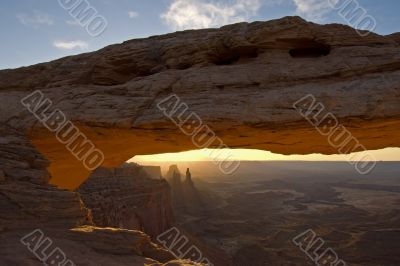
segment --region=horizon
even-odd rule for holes
[[[348,164],[348,162],[344,160],[342,161],[330,161],[328,160],[324,161],[320,161],[300,160],[243,160],[240,162],[261,162],[265,163],[272,162],[285,162],[289,163],[294,162],[309,163],[307,162],[313,163],[315,162],[320,163],[343,163]],[[195,162],[202,163],[213,163],[215,162],[211,160],[207,161],[142,161],[139,163],[130,159],[127,163],[136,163],[142,165],[141,163],[197,163]],[[384,160],[386,161],[378,160],[374,162],[393,163],[400,163],[400,160],[394,161]],[[373,162],[371,161],[364,161],[367,162]],[[147,165],[150,166],[152,165]]]
[[[243,149],[222,149],[224,156],[221,158],[234,158],[226,161],[307,161],[319,161],[323,162],[336,161],[350,161],[345,158],[355,154],[361,155],[362,158],[367,155],[371,155],[375,160],[373,161],[394,162],[400,161],[400,148],[384,148],[386,149],[373,150],[369,150],[362,152],[352,153],[348,155],[342,155],[334,154],[330,155],[318,154],[297,155],[299,154],[286,155],[278,154],[267,151]],[[147,162],[205,162],[211,160],[207,155],[206,150],[193,150],[184,152],[147,155],[141,155],[135,156],[127,161],[140,163]],[[372,160],[363,160],[367,162]]]

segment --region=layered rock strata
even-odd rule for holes
[[[128,167],[108,169],[104,168],[99,168],[81,185],[77,191],[81,196],[85,206],[91,210],[93,217],[93,222],[99,226],[131,229],[143,231],[155,239],[159,235],[171,227],[173,223],[173,215],[171,199],[171,191],[168,183],[164,180],[158,180],[152,179],[142,167],[131,163]]]
[[[60,189],[47,183],[51,176],[46,169],[49,163],[32,145],[25,137],[23,133],[8,127],[0,126],[0,231],[0,265],[34,265],[40,266],[44,263],[21,242],[22,238],[36,230],[40,230],[45,235],[40,239],[31,239],[44,246],[38,245],[40,251],[44,253],[43,258],[58,248],[76,265],[101,266],[115,265],[119,266],[168,265],[195,265],[188,261],[176,260],[170,252],[152,242],[149,236],[139,231],[110,228],[104,228],[94,227],[91,213],[89,209],[85,207],[78,193]],[[43,242],[47,237],[53,244],[48,249],[43,248],[50,242]],[[157,189],[157,185],[148,187],[149,194]],[[143,217],[149,220],[157,217]],[[156,183],[160,181],[150,180]]]

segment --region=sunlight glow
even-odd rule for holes
[[[244,149],[225,149],[224,151],[232,156],[235,160],[246,161],[347,161],[347,155],[326,155],[320,154],[298,155],[288,155],[276,154],[268,151]],[[142,162],[151,162],[174,161],[210,161],[211,159],[207,156],[207,152],[203,150],[194,150],[185,152],[158,154],[154,155],[136,156],[129,161]],[[371,154],[378,161],[400,161],[400,148],[387,148],[382,150],[365,151],[360,153]]]

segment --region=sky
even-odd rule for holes
[[[111,44],[120,43],[127,40],[163,34],[179,30],[218,27],[228,24],[245,21],[264,21],[289,16],[298,15],[310,21],[322,24],[333,23],[348,24],[356,28],[356,23],[343,16],[340,6],[346,1],[363,9],[364,15],[376,22],[375,32],[384,35],[400,31],[400,1],[395,0],[231,0],[74,0],[11,0],[0,2],[0,30],[2,34],[0,54],[0,69],[15,68],[48,61],[63,57],[97,50]],[[238,160],[255,160],[264,159],[271,160],[342,160],[342,157],[316,155],[300,156],[283,156],[261,151],[237,150],[231,151]],[[137,160],[151,161],[164,160],[207,160],[200,151],[171,155],[155,155],[151,157],[136,157]],[[378,160],[400,160],[400,149],[386,149],[373,153]],[[86,18],[78,7],[89,10]]]
[[[377,161],[400,161],[400,148],[387,148],[378,150],[355,153],[348,155],[339,155],[341,154],[331,155],[314,154],[304,155],[284,155],[272,153],[268,151],[244,149],[225,149],[224,152],[225,155],[221,155],[221,158],[229,158],[230,160],[245,161],[347,161],[349,157],[348,156],[356,158],[372,158]],[[194,151],[189,151],[177,153],[169,153],[153,155],[136,156],[129,160],[140,163],[151,162],[176,161],[176,162],[183,161],[210,161],[213,159],[208,155],[211,153],[204,150],[192,150]],[[364,156],[366,155],[372,155],[370,156]]]
[[[353,24],[340,14],[340,9],[334,9],[331,2],[348,0],[150,0],[146,1],[142,0],[13,0],[0,2],[0,30],[2,34],[0,54],[0,69],[13,68],[49,61],[65,56],[97,50],[108,45],[136,38],[140,38],[172,32],[178,30],[216,27],[242,21],[270,20],[286,16],[299,15],[310,21],[324,24],[331,23]],[[380,34],[387,34],[400,31],[400,0],[350,0],[365,10],[365,16],[371,16],[376,22],[375,31]],[[106,26],[103,32],[95,36],[88,31],[84,23],[97,16],[102,19]],[[80,9],[70,12],[73,8],[68,9],[68,4],[90,8],[96,13],[89,13],[87,21],[77,18]]]

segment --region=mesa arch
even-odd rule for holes
[[[157,102],[174,92],[231,148],[249,148],[262,149],[284,154],[299,154],[318,153],[333,154],[338,152],[291,106],[299,99],[311,93],[335,115],[367,149],[378,149],[388,147],[400,147],[400,50],[398,35],[382,36],[372,33],[363,38],[351,27],[336,24],[322,25],[307,22],[298,17],[287,17],[282,19],[266,22],[242,23],[214,29],[181,32],[131,41],[106,47],[96,52],[63,58],[55,61],[18,69],[0,71],[0,118],[3,132],[18,132],[21,142],[29,140],[48,161],[35,167],[48,169],[52,177],[50,182],[62,188],[74,189],[90,174],[42,124],[30,113],[21,106],[20,100],[33,91],[39,89],[105,154],[104,166],[111,167],[117,166],[135,155],[140,155],[189,150],[195,148],[189,137],[182,134],[176,126],[156,108]],[[4,167],[6,178],[16,167],[6,163]],[[31,167],[29,163],[22,165],[25,172]]]

